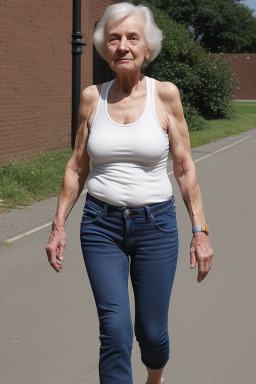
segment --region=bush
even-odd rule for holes
[[[233,102],[232,97],[235,91],[236,81],[227,63],[221,58],[214,54],[206,52],[199,43],[194,41],[189,34],[185,27],[169,18],[168,15],[161,10],[155,8],[149,4],[145,4],[152,9],[157,24],[164,34],[163,46],[158,58],[146,68],[145,73],[161,81],[169,81],[174,83],[179,88],[184,109],[184,113],[191,130],[200,129],[204,126],[204,119],[229,118],[233,116]]]

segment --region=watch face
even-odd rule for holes
[[[208,235],[209,233],[209,226],[206,224],[202,226],[202,231],[207,233]]]

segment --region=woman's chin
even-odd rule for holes
[[[132,72],[137,69],[138,70],[140,70],[140,67],[136,68],[137,67],[133,65],[135,64],[131,61],[130,62],[126,61],[127,62],[119,62],[115,63],[115,65],[111,68],[116,72]]]

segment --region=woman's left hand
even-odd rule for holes
[[[190,269],[196,268],[195,267],[198,262],[198,273],[197,282],[201,282],[207,275],[212,266],[212,262],[213,252],[210,243],[209,238],[207,234],[203,232],[195,232],[193,236],[190,246]]]

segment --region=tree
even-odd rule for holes
[[[198,40],[203,46],[213,52],[237,53],[241,53],[245,52],[252,53],[256,52],[255,46],[256,34],[256,19],[253,15],[253,11],[243,4],[243,0],[160,0],[150,0],[149,3],[159,9],[163,9],[174,20],[185,25],[190,33],[196,41]]]

